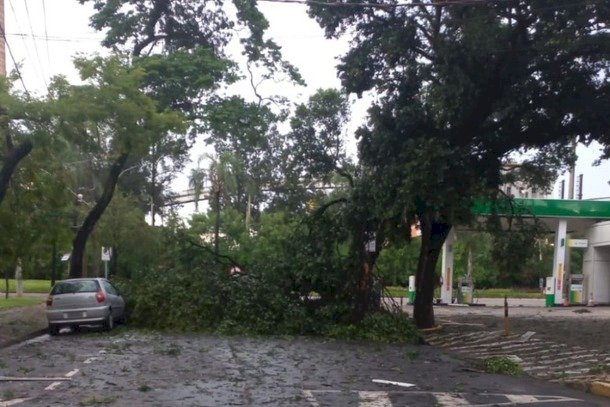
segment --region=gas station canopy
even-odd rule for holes
[[[568,220],[569,232],[580,232],[584,231],[594,224],[601,221],[610,220],[610,201],[574,200],[540,199],[531,199],[515,198],[509,201],[505,201],[495,205],[490,202],[478,202],[473,208],[473,212],[479,216],[487,216],[496,215],[504,218],[509,217],[537,218],[549,227],[550,231],[556,230],[560,219]]]

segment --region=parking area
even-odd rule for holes
[[[120,328],[111,334],[93,332],[77,334],[63,334],[57,337],[42,336],[32,341],[0,350],[0,395],[7,395],[0,405],[47,406],[111,405],[118,406],[148,405],[155,406],[197,406],[254,405],[319,407],[324,406],[350,406],[375,407],[405,406],[557,405],[586,406],[604,405],[607,400],[544,381],[486,374],[475,371],[467,364],[451,357],[431,346],[386,345],[303,338],[247,338],[144,333]]]

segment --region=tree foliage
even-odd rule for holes
[[[383,217],[403,214],[401,222],[420,221],[423,239],[418,270],[418,284],[415,318],[420,328],[433,326],[432,294],[434,286],[432,277],[442,244],[450,227],[470,221],[473,200],[482,197],[493,197],[502,180],[502,164],[513,152],[530,150],[541,157],[551,152],[559,155],[558,165],[566,161],[565,148],[576,136],[585,142],[607,137],[610,96],[607,78],[609,42],[607,29],[610,7],[604,2],[587,1],[576,7],[568,1],[494,1],[478,4],[453,4],[422,1],[420,5],[399,7],[392,2],[381,1],[374,7],[340,7],[317,4],[310,5],[310,13],[325,28],[327,36],[351,35],[352,46],[339,64],[339,75],[347,91],[359,94],[372,90],[379,96],[369,111],[369,122],[358,131],[361,162],[372,170],[379,186],[377,198],[384,210]]]
[[[185,131],[185,124],[181,115],[168,110],[160,111],[155,101],[144,93],[141,89],[145,74],[143,70],[129,66],[127,62],[118,55],[105,59],[98,57],[91,60],[77,59],[75,63],[80,72],[84,85],[70,85],[62,78],[57,79],[53,86],[56,92],[53,103],[57,119],[53,121],[56,131],[63,134],[77,146],[83,154],[89,158],[103,175],[100,192],[76,233],[73,243],[70,272],[71,277],[83,276],[83,258],[87,241],[97,223],[112,199],[118,180],[130,158],[137,160],[145,156],[154,143],[170,133]]]

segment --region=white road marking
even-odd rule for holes
[[[452,350],[469,350],[477,348],[484,348],[488,347],[508,345],[517,343],[515,341],[516,338],[513,338],[502,341],[500,341],[489,343],[484,342],[489,339],[469,342],[469,344],[464,346],[456,347],[452,348]]]
[[[535,403],[539,401],[535,396],[529,395],[520,395],[508,394],[504,396],[510,401],[514,403]]]
[[[44,389],[47,391],[50,391],[55,389],[57,387],[63,383],[58,381],[52,383]]]
[[[554,362],[572,361],[573,360],[575,361],[581,359],[588,358],[592,358],[591,360],[596,361],[599,359],[595,358],[595,355],[593,354],[587,354],[583,355],[579,355],[567,358],[548,359],[531,362],[524,363],[524,366],[538,366],[542,364],[551,364]]]
[[[7,407],[19,404],[24,402],[30,400],[29,398],[23,398],[19,399],[14,399],[6,401],[0,401],[0,407]]]
[[[528,347],[520,346],[510,346],[504,347],[500,349],[495,349],[487,351],[478,352],[477,355],[478,358],[484,358],[486,354],[500,355],[510,353],[520,352],[522,357],[532,359],[553,351],[546,349],[549,347],[544,344],[540,344],[538,345],[529,345]]]
[[[99,359],[98,357],[91,357],[87,358],[83,363],[86,364],[90,364],[95,361]]]
[[[528,331],[520,337],[519,341],[522,342],[526,342],[537,332],[532,331]]]
[[[565,368],[576,368],[580,367],[585,368],[587,365],[595,362],[595,360],[588,360],[586,361],[576,362],[574,363],[554,365],[538,366],[524,368],[525,371],[529,372],[541,370],[554,370],[558,372],[565,372]]]
[[[72,371],[68,372],[65,376],[65,377],[70,378],[79,372],[79,369],[75,369]]]
[[[10,348],[17,349],[28,345],[33,344],[44,342],[50,339],[50,335],[46,334],[43,334],[43,335],[18,343],[10,347]]]
[[[392,403],[387,392],[381,391],[358,391],[360,403],[359,402],[359,407],[392,407]]]
[[[302,390],[302,392],[306,400],[310,403],[312,407],[319,407],[319,404],[316,398],[311,390]]]
[[[334,394],[348,394],[346,393],[358,394],[360,402],[359,407],[393,407],[389,395],[432,395],[436,400],[438,406],[449,407],[485,407],[514,406],[521,403],[528,404],[582,402],[583,400],[574,398],[550,395],[533,395],[490,393],[472,393],[471,395],[487,397],[504,397],[507,401],[497,401],[487,404],[479,404],[473,405],[464,397],[471,393],[457,393],[435,392],[408,390],[401,390],[384,392],[374,391],[360,391],[354,390],[350,391],[336,390],[301,390],[305,398],[313,407],[321,407],[315,395]]]
[[[27,382],[42,381],[53,381],[70,380],[62,377],[14,377],[0,376],[0,382],[5,381]]]
[[[458,322],[446,320],[443,320],[439,319],[438,321],[442,323],[444,325],[455,325],[474,326],[481,327],[485,326],[484,324],[480,323],[472,323]]]
[[[409,388],[410,387],[415,387],[416,385],[414,384],[402,382],[385,380],[377,379],[373,379],[372,382],[382,384],[386,384],[395,385],[397,386]]]
[[[58,380],[68,381],[66,380],[71,380],[71,378],[79,372],[79,369],[73,369],[75,370],[71,371],[64,375],[65,379],[61,378]],[[62,384],[62,381],[55,381],[45,388],[46,391],[51,391],[55,389],[60,385]],[[87,363],[86,360],[85,363]]]
[[[472,405],[465,399],[464,399],[462,394],[440,393],[432,393],[436,399],[439,406],[447,407],[470,406]]]

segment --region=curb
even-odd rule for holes
[[[9,347],[17,344],[34,338],[45,334],[48,332],[48,328],[44,328],[44,329],[37,330],[30,333],[26,335],[24,335],[18,338],[13,339],[3,343],[0,343],[0,349],[8,348]]]
[[[596,396],[601,396],[610,398],[610,383],[608,382],[599,381],[595,381],[590,383],[589,387],[589,391],[593,394],[598,395]]]

